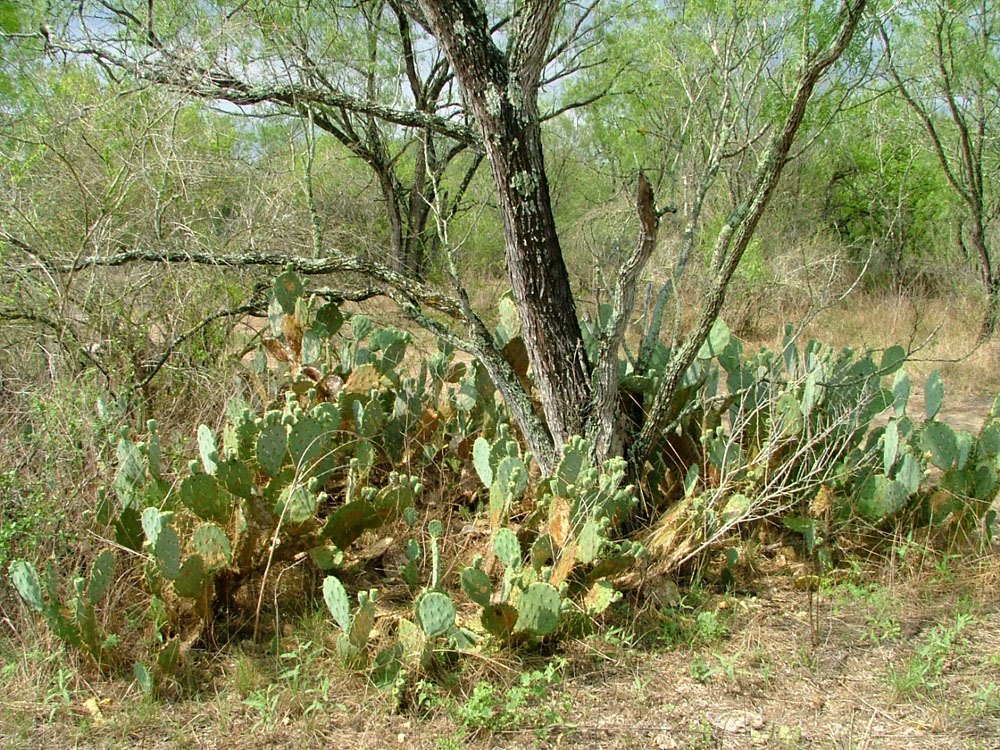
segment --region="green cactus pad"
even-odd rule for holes
[[[510,494],[511,498],[515,500],[521,496],[527,487],[528,476],[524,465],[520,458],[513,456],[509,456],[502,459],[497,466],[493,481],[499,484],[501,488]]]
[[[557,468],[556,476],[559,483],[555,491],[558,495],[568,495],[568,485],[577,484],[581,473],[589,464],[585,453],[577,447],[568,447]]]
[[[153,420],[150,420],[151,430],[146,442],[146,453],[148,469],[150,475],[154,480],[162,480],[161,469],[161,452],[159,439],[154,429],[155,425]]]
[[[340,507],[329,517],[321,532],[321,537],[329,540],[340,549],[345,549],[356,540],[367,530],[377,528],[381,525],[381,521],[372,503],[364,500],[357,500]]]
[[[277,476],[285,462],[287,443],[287,434],[283,425],[271,423],[262,429],[256,440],[256,455],[258,464],[271,477]]]
[[[313,563],[322,570],[333,570],[343,565],[344,560],[344,556],[342,551],[332,544],[325,544],[309,550],[308,554]]]
[[[347,592],[337,577],[328,575],[324,580],[323,589],[324,600],[336,623],[346,634],[349,630],[351,625],[350,602]]]
[[[187,558],[182,565],[178,576],[174,583],[174,591],[179,596],[194,599],[199,598],[206,590],[206,579],[204,561],[200,555],[196,554]]]
[[[143,530],[139,511],[134,508],[129,507],[123,509],[114,523],[115,533],[115,541],[123,547],[137,552],[141,550],[143,539]]]
[[[403,653],[403,648],[398,642],[390,646],[380,650],[373,661],[370,676],[372,682],[379,690],[384,691],[392,690],[396,687],[402,673],[403,665],[401,660]]]
[[[598,525],[594,518],[588,519],[580,533],[577,544],[577,557],[579,561],[584,564],[590,563],[597,559],[600,554],[605,540],[599,529]]]
[[[1000,456],[1000,423],[995,422],[985,427],[980,434],[978,444],[978,451],[981,456],[987,456],[995,458]]]
[[[107,591],[113,579],[114,567],[114,555],[111,549],[104,549],[97,556],[92,566],[87,589],[90,606],[94,606],[101,600]]]
[[[427,638],[421,629],[413,622],[403,617],[397,624],[397,641],[402,648],[401,660],[407,668],[418,670],[425,670],[431,666],[432,651]]]
[[[470,599],[483,607],[489,607],[492,592],[492,584],[489,577],[485,572],[478,568],[472,567],[468,567],[462,571],[461,578],[461,585],[463,590]]]
[[[179,492],[180,499],[183,504],[202,520],[212,520],[224,523],[228,520],[231,512],[231,496],[220,487],[215,477],[207,474],[192,474],[182,481]]]
[[[515,626],[517,630],[525,630],[533,634],[543,636],[552,632],[559,626],[561,611],[561,600],[558,590],[548,583],[537,582],[530,585],[522,594],[518,603],[519,615]]]
[[[262,494],[264,501],[274,507],[278,505],[280,497],[287,487],[291,485],[295,478],[295,473],[294,469],[290,467],[286,467],[266,485]]]
[[[490,460],[491,447],[488,441],[482,437],[478,437],[475,441],[473,447],[473,463],[478,475],[484,486],[488,488],[492,486],[493,482],[493,472]]]
[[[385,487],[379,491],[374,502],[375,509],[383,523],[391,523],[395,521],[408,509],[412,508],[415,498],[414,490],[410,484],[398,484]]]
[[[456,611],[455,606],[447,595],[440,592],[431,591],[424,594],[418,599],[415,609],[417,622],[428,637],[432,638],[444,635],[455,624]]]
[[[507,639],[514,633],[519,615],[517,609],[507,603],[497,603],[484,607],[480,620],[483,627],[490,634],[498,638]]]
[[[180,574],[181,556],[181,546],[179,538],[175,530],[169,526],[165,526],[159,530],[156,543],[153,547],[155,560],[159,571],[163,577],[172,580],[177,578]]]
[[[946,424],[931,421],[924,424],[920,434],[920,445],[923,450],[929,452],[932,463],[942,469],[948,470],[956,463],[959,457],[959,445],[954,431]]]
[[[151,546],[155,548],[160,530],[171,523],[174,516],[173,512],[161,512],[158,508],[152,507],[147,507],[142,512],[141,517],[142,529]]]
[[[313,330],[321,337],[330,337],[336,334],[339,330],[344,320],[342,313],[336,303],[332,302],[328,302],[316,310],[313,326]]]
[[[535,539],[530,548],[529,553],[531,564],[534,569],[539,570],[553,560],[555,556],[555,549],[552,537],[548,534],[541,534]]]
[[[584,605],[588,613],[593,615],[604,612],[620,595],[608,581],[597,581],[593,584],[584,598]]]
[[[248,466],[243,461],[234,459],[218,463],[216,473],[217,479],[226,490],[238,497],[248,499],[253,495],[253,476]]]
[[[273,290],[274,298],[278,303],[285,314],[290,315],[294,315],[297,301],[302,295],[303,289],[301,281],[297,275],[292,271],[285,271],[277,276],[274,281]]]
[[[197,434],[197,440],[199,448],[199,452],[205,472],[214,475],[218,466],[219,456],[214,433],[207,425],[201,424],[198,429]]]
[[[318,505],[319,497],[316,493],[310,492],[305,486],[292,484],[282,492],[275,510],[278,515],[283,514],[286,522],[292,524],[300,524],[312,518],[316,512]]]
[[[367,664],[367,655],[362,649],[354,645],[348,635],[345,633],[340,635],[337,641],[337,648],[339,657],[342,663],[347,669],[356,670],[360,670],[365,668]]]
[[[311,417],[300,417],[292,427],[288,437],[288,450],[294,465],[300,473],[313,474],[318,467],[320,459],[329,451],[328,428],[318,420]]]
[[[926,382],[924,395],[925,397],[925,407],[926,417],[927,421],[934,420],[941,408],[944,397],[944,386],[939,372],[935,370],[931,373]]]
[[[232,553],[230,542],[224,530],[216,524],[208,522],[199,525],[195,530],[191,539],[192,548],[203,559],[205,567],[208,571],[213,572],[229,565],[231,561]]]
[[[905,486],[899,481],[891,480],[880,474],[875,474],[869,476],[862,486],[858,496],[857,508],[860,514],[869,519],[878,520],[894,514],[903,508],[906,502],[908,494]]]
[[[907,452],[903,457],[896,472],[895,479],[900,482],[910,495],[916,493],[923,478],[923,469],[921,465],[921,461],[911,453]]]
[[[115,476],[114,486],[123,507],[130,508],[141,506],[141,490],[146,482],[145,468],[142,455],[137,445],[130,440],[123,438],[117,444],[118,469]]]
[[[972,434],[965,430],[959,430],[955,432],[957,448],[957,455],[955,469],[960,470],[965,469],[974,443],[974,438]]]
[[[41,612],[45,610],[45,602],[43,597],[41,580],[34,566],[29,562],[22,560],[18,560],[10,564],[9,571],[13,584],[24,601],[36,611]]]
[[[235,455],[230,457],[245,461],[256,457],[256,443],[261,427],[248,413],[234,423],[233,428],[235,435]]]
[[[493,548],[496,555],[506,566],[514,568],[521,566],[521,549],[516,535],[510,529],[502,528],[495,533],[493,539]]]
[[[99,660],[101,651],[100,644],[99,630],[97,626],[94,608],[83,596],[74,598],[71,602],[70,607],[83,643],[92,656]]]

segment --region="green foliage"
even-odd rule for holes
[[[966,531],[983,522],[1000,485],[1000,415],[992,413],[977,436],[930,418],[917,423],[908,416],[909,383],[901,347],[880,352],[827,349],[812,341],[801,348],[789,330],[780,352],[746,353],[724,323],[718,323],[683,381],[670,413],[675,427],[664,434],[647,475],[633,477],[620,457],[596,463],[587,439],[570,438],[552,475],[533,478],[532,455],[523,451],[477,364],[455,364],[448,345],[415,368],[403,364],[409,336],[321,304],[285,273],[280,287],[296,298],[273,302],[269,351],[285,357],[285,394],[255,412],[234,399],[221,435],[201,424],[191,451],[198,457],[179,470],[162,449],[155,421],[142,437],[122,429],[114,445],[119,463],[98,514],[121,546],[136,553],[116,562],[133,568],[119,575],[110,549],[95,557],[88,576],[63,584],[52,565],[42,574],[25,560],[10,565],[11,580],[28,607],[42,615],[56,635],[103,665],[129,664],[146,690],[179,668],[193,644],[232,606],[239,588],[273,566],[305,561],[324,571],[323,598],[339,632],[335,649],[346,668],[364,671],[376,686],[398,698],[445,653],[550,641],[586,630],[621,598],[614,584],[647,550],[631,537],[639,507],[634,477],[643,482],[677,526],[652,535],[650,545],[667,562],[689,559],[755,518],[776,515],[825,566],[833,563],[838,536],[854,528],[890,528],[898,522],[940,524],[948,519]],[[448,493],[471,467],[489,493],[482,519],[490,529],[469,566],[450,575],[442,555],[453,548],[452,529],[421,506],[427,476]],[[366,534],[403,521],[406,529],[398,573],[412,596],[408,617],[380,620],[375,588],[348,595],[353,556]],[[126,654],[102,628],[108,591],[127,581],[139,583],[151,635]],[[624,387],[643,404],[655,392],[668,352],[660,346],[645,374],[622,362]],[[713,611],[689,616],[691,638],[716,637],[726,626]],[[306,332],[312,332],[336,358],[305,363]],[[944,396],[939,377],[931,376],[925,413],[936,418]],[[395,472],[398,465],[436,467],[421,477]],[[880,413],[890,413],[886,427],[870,427]],[[730,575],[740,559],[732,549],[726,565]],[[469,620],[464,598],[475,605]]]

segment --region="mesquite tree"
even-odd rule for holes
[[[294,5],[274,14],[267,2],[187,8],[198,17],[170,16],[156,3],[101,2],[79,4],[62,23],[44,31],[46,49],[92,58],[114,77],[164,86],[241,106],[268,104],[306,119],[333,135],[374,170],[388,206],[400,214],[391,232],[410,220],[409,233],[424,234],[429,205],[439,222],[446,222],[482,156],[488,161],[503,229],[505,260],[541,410],[536,409],[513,365],[470,302],[462,283],[460,264],[445,245],[453,289],[447,295],[420,281],[413,252],[403,249],[391,265],[330,248],[314,259],[247,253],[206,256],[147,247],[75,260],[67,269],[141,261],[184,260],[222,265],[292,265],[303,273],[358,272],[370,278],[414,320],[481,358],[544,470],[552,471],[569,436],[588,435],[599,458],[628,451],[637,467],[655,446],[675,391],[719,315],[727,286],[775,188],[816,85],[847,48],[861,20],[867,0],[846,0],[839,6],[778,7],[777,12],[798,17],[800,38],[794,67],[752,142],[760,147],[745,193],[721,227],[712,247],[712,274],[694,330],[672,352],[644,419],[624,421],[618,390],[619,359],[639,279],[656,246],[660,215],[649,180],[639,172],[636,206],[640,225],[635,247],[619,269],[612,290],[613,309],[588,357],[552,208],[542,142],[541,88],[565,72],[582,66],[587,34],[594,29],[596,3],[582,7],[555,0],[531,0],[489,9],[474,0],[400,0],[360,4],[363,33],[332,11],[313,16]],[[384,18],[393,18],[405,85],[397,85],[379,51]],[[388,143],[399,144],[410,132],[417,157],[408,189],[398,179],[399,152],[389,156]],[[343,47],[345,38],[366,51],[349,59],[365,62],[338,68],[318,59],[314,51]],[[238,44],[249,27],[274,31],[266,45]],[[448,186],[444,168],[466,154],[466,173]],[[770,63],[759,67],[760,81],[768,80],[789,55],[779,49]],[[645,331],[644,352],[659,334],[658,324]],[[720,150],[729,142],[725,126],[717,134]],[[718,169],[704,171],[706,191]]]
[[[980,334],[983,340],[994,335],[1000,323],[1000,273],[988,235],[1000,207],[991,181],[997,162],[994,133],[1000,113],[996,98],[1000,95],[1000,72],[998,65],[1000,18],[996,4],[987,0],[971,2],[938,2],[909,6],[896,17],[896,35],[903,39],[893,39],[885,23],[879,25],[889,77],[898,93],[919,120],[944,175],[965,209],[965,222],[958,229],[958,239],[964,255],[977,265],[987,301]]]

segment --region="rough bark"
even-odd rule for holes
[[[479,128],[495,184],[504,231],[506,264],[537,389],[555,446],[560,447],[569,436],[583,433],[591,394],[590,371],[553,215],[543,157],[536,91],[554,18],[560,7],[558,0],[538,0],[524,7],[508,57],[493,43],[485,14],[473,0],[419,0],[424,22],[443,48]]]

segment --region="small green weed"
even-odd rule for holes
[[[473,733],[487,732],[515,728],[533,728],[544,733],[550,726],[563,724],[567,706],[554,706],[548,700],[548,689],[561,681],[566,662],[562,657],[556,657],[543,669],[522,673],[518,681],[504,690],[484,680],[477,683],[465,703],[453,707],[451,712],[456,722]]]
[[[942,674],[957,651],[958,644],[965,631],[977,621],[972,615],[965,613],[957,614],[951,626],[937,625],[929,632],[925,643],[916,648],[916,653],[908,659],[902,667],[890,669],[887,675],[888,682],[898,696],[907,697],[925,693],[936,687],[936,678]]]

